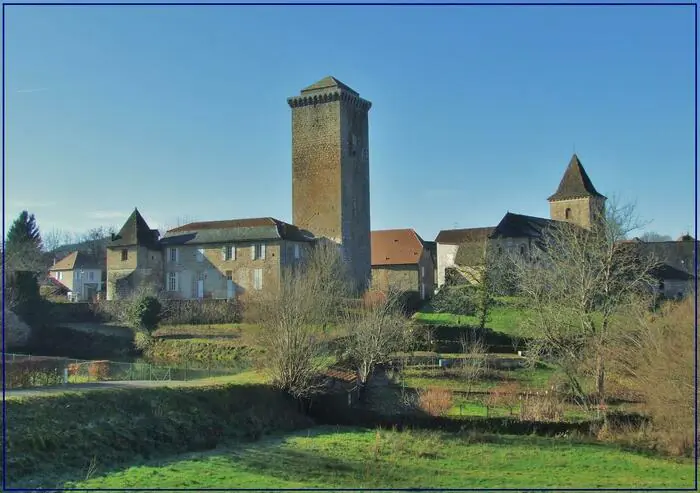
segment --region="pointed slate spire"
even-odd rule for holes
[[[118,234],[114,236],[110,246],[131,246],[138,245],[145,246],[150,248],[154,247],[157,240],[153,232],[148,225],[136,207],[122,227]]]
[[[577,155],[574,153],[556,192],[548,198],[549,201],[591,197],[606,198],[596,190],[581,163]]]

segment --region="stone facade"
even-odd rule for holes
[[[285,267],[293,265],[308,254],[309,243],[283,241],[266,241],[174,246],[165,248],[165,269],[164,285],[167,292],[173,297],[185,299],[209,298],[220,299],[229,299],[265,291],[278,290]],[[256,248],[259,256],[254,255]]]
[[[131,245],[133,246],[113,247],[107,248],[107,291],[106,296],[107,300],[111,300],[126,296],[132,291],[140,286],[150,285],[157,289],[162,288],[163,270],[163,260],[162,251],[158,249],[153,249],[140,245]]]
[[[407,265],[393,265],[373,266],[371,288],[378,291],[387,292],[391,289],[403,292],[410,292],[418,294],[421,300],[431,297],[434,284],[434,266],[429,253],[425,251],[419,263]]]
[[[597,218],[601,217],[604,212],[604,208],[605,200],[598,197],[583,197],[574,199],[562,200],[554,200],[550,201],[550,217],[554,220],[571,222],[587,229],[591,228]]]
[[[292,111],[292,153],[293,223],[298,227],[316,236],[331,239],[342,246],[344,256],[349,263],[350,270],[359,288],[366,287],[371,274],[368,112],[371,106],[370,102],[360,98],[358,93],[330,76],[303,90],[299,96],[287,99]]]

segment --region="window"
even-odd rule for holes
[[[252,258],[253,260],[257,260],[259,259],[264,260],[265,258],[265,245],[263,244],[256,244],[252,246]]]
[[[262,289],[263,273],[262,269],[255,269],[254,272],[254,286],[253,286],[255,290],[260,290]]]
[[[177,248],[170,248],[169,251],[169,261],[172,262],[177,262],[178,255],[178,251]]]
[[[525,254],[525,247],[526,246],[522,245],[520,247],[520,254],[524,256]]]
[[[298,260],[300,257],[300,248],[299,244],[294,244],[294,258]]]
[[[64,273],[60,272],[57,272],[56,275],[56,277],[59,281],[63,279],[63,275],[62,274]]]
[[[231,270],[227,270],[225,273],[225,274],[227,281],[232,281],[232,272]]]
[[[168,286],[167,284],[168,291],[177,291],[178,286],[177,285],[177,273],[172,272],[168,274]]]
[[[94,272],[92,271],[91,270],[88,274],[88,279],[91,281],[95,280],[94,279]]]
[[[128,259],[128,251],[127,249],[123,249],[121,252],[121,261],[127,261]]]
[[[203,262],[204,260],[204,249],[202,248],[198,248],[196,254],[196,258],[197,262]]]
[[[571,208],[566,208],[565,213],[565,218],[567,219],[571,219],[572,213],[572,212]]]
[[[224,260],[228,261],[231,260],[235,260],[236,254],[235,248],[233,245],[229,245],[224,247],[223,252],[224,256]]]

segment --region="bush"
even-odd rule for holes
[[[239,368],[249,365],[249,357],[254,349],[239,344],[235,341],[222,340],[188,339],[155,339],[144,353],[147,360],[156,365],[186,366],[190,368],[224,369]]]
[[[445,416],[453,406],[454,401],[452,391],[447,389],[434,387],[419,391],[418,398],[418,405],[421,410],[431,416]]]
[[[61,395],[36,399],[8,400],[6,404],[7,426],[7,460],[5,467],[8,479],[16,487],[28,487],[19,481],[23,476],[48,477],[46,470],[66,475],[66,471],[74,470],[76,477],[85,478],[84,466],[97,456],[103,465],[132,460],[136,457],[145,458],[212,449],[228,439],[257,439],[266,433],[299,429],[313,424],[297,411],[296,404],[277,391],[266,386],[230,386],[185,388],[129,389]]]
[[[151,348],[154,343],[154,338],[148,332],[142,331],[136,331],[134,334],[134,345],[139,351],[146,352]]]
[[[52,358],[33,357],[12,361],[6,361],[5,365],[6,377],[6,388],[10,389],[25,388],[47,385],[57,385],[63,383],[63,371],[66,365],[65,360]]]
[[[526,421],[559,421],[563,418],[564,410],[564,403],[562,397],[556,392],[546,390],[533,392],[529,391],[522,395],[520,413],[520,419]]]
[[[239,323],[242,318],[241,313],[242,307],[239,299],[233,299],[229,300],[163,300],[162,318],[161,323],[170,325],[185,324],[214,324]]]
[[[444,286],[434,297],[431,304],[435,312],[440,313],[449,313],[457,315],[461,315],[470,316],[476,314],[477,304],[474,289],[469,286]]]
[[[96,380],[98,381],[107,380],[109,376],[109,361],[95,361],[88,364],[88,374],[91,380]]]
[[[504,407],[508,409],[510,415],[513,415],[513,410],[519,406],[520,402],[520,388],[518,382],[507,382],[499,385],[490,390],[486,403],[487,409],[490,407]]]
[[[148,332],[155,330],[160,319],[161,305],[158,299],[153,296],[146,295],[135,298],[130,302],[127,308],[126,314],[129,325],[135,329],[140,330],[144,330]]]

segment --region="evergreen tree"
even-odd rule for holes
[[[42,247],[42,242],[39,230],[34,215],[30,214],[26,211],[22,211],[16,220],[12,224],[7,234],[6,244],[8,249],[16,248],[22,246],[30,246],[40,251]]]
[[[22,211],[9,228],[4,246],[6,269],[13,271],[25,270],[28,271],[36,271],[43,270],[42,261],[42,242],[39,230],[34,215],[30,214],[26,211]]]

